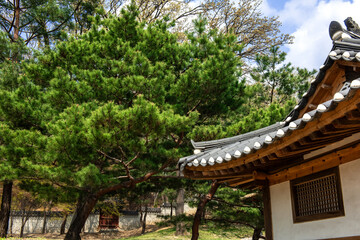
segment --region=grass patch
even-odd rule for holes
[[[239,238],[243,238],[250,237],[253,231],[251,228],[245,227],[234,228],[222,229],[212,227],[208,228],[204,228],[200,231],[200,235],[199,240],[210,240],[208,239],[215,240],[239,240]],[[124,238],[122,239],[131,240],[150,240],[167,239],[188,240],[191,235],[189,228],[187,235],[183,236],[175,236],[175,227],[171,227],[166,229],[161,229],[155,232],[147,233],[143,235],[134,237]]]

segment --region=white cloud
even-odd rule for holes
[[[290,27],[295,31],[291,34],[295,37],[294,44],[288,45],[289,50],[288,53],[287,60],[296,66],[309,68],[310,69],[318,69],[323,63],[332,47],[332,42],[328,33],[328,27],[331,21],[335,20],[341,23],[345,29],[345,26],[343,22],[347,17],[351,17],[360,24],[360,19],[358,17],[360,6],[360,0],[347,1],[343,0],[318,1],[314,0],[291,0],[286,3],[283,9],[272,14],[273,15],[278,15],[285,28]],[[274,11],[271,8],[268,12]],[[265,1],[264,5],[268,5]]]
[[[263,0],[261,5],[260,8],[261,6],[261,11],[264,15],[269,16],[278,15],[278,13],[276,9],[271,7],[268,3],[267,0]]]

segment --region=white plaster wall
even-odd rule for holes
[[[291,201],[290,185],[289,181],[274,185],[270,187],[271,202],[274,240],[308,240],[332,238],[339,237],[356,236],[360,235],[360,161],[359,159],[339,166],[345,213],[345,216],[341,217],[294,224],[293,221]]]
[[[161,213],[148,213],[147,218],[147,223],[153,224],[164,220],[165,219],[160,216],[170,216],[171,210],[171,209],[169,206],[168,208],[162,207],[161,209]],[[189,203],[184,203],[184,213],[188,215],[193,214],[195,214],[196,210],[196,208],[191,207],[187,204]],[[176,209],[177,208],[173,207],[173,216],[176,216]]]
[[[140,227],[141,227],[140,220],[140,214],[138,215],[123,215],[119,217],[119,228],[123,230],[129,230],[136,229]]]
[[[25,224],[24,229],[24,234],[33,233],[41,233],[43,225],[43,217],[30,217]],[[89,233],[97,232],[99,224],[99,214],[90,214],[88,218],[85,223],[84,232]],[[59,233],[61,224],[63,219],[59,217],[48,217],[46,227],[46,233]],[[13,234],[20,234],[21,224],[21,217],[11,217],[10,222],[12,221],[12,230],[11,230]],[[66,225],[66,229],[68,229],[71,223],[72,215],[70,215],[67,219]],[[11,227],[11,222],[10,225]],[[10,228],[9,231],[10,233]]]

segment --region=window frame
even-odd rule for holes
[[[325,219],[338,217],[345,216],[345,212],[344,208],[342,192],[340,176],[339,167],[334,167],[336,168],[331,168],[324,171],[319,172],[295,179],[290,181],[291,202],[292,206],[293,220],[294,223],[298,223]],[[303,216],[297,216],[297,200],[295,194],[295,187],[300,184],[311,181],[331,175],[334,175],[336,180],[337,197],[339,210],[335,212],[331,212],[321,213],[311,215]]]

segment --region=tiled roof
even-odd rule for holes
[[[299,118],[300,113],[307,105],[310,98],[314,93],[324,78],[327,71],[333,64],[336,60],[353,61],[360,62],[360,36],[354,33],[345,30],[341,28],[340,24],[334,21],[330,25],[330,35],[333,41],[333,47],[316,77],[311,83],[310,87],[284,121],[272,125],[252,132],[228,138],[203,142],[197,142],[191,141],[195,150],[193,155],[181,158],[179,161],[179,167],[182,172],[186,166],[191,167],[206,166],[218,164],[240,158],[256,151],[266,146],[274,143],[279,139],[294,131],[302,128],[308,123],[319,117],[323,112],[332,111],[336,108],[338,102],[345,101],[353,96],[354,92],[360,87],[360,78],[354,79],[345,83],[339,92],[335,93],[332,99],[323,103],[318,105],[316,109],[308,112]]]

